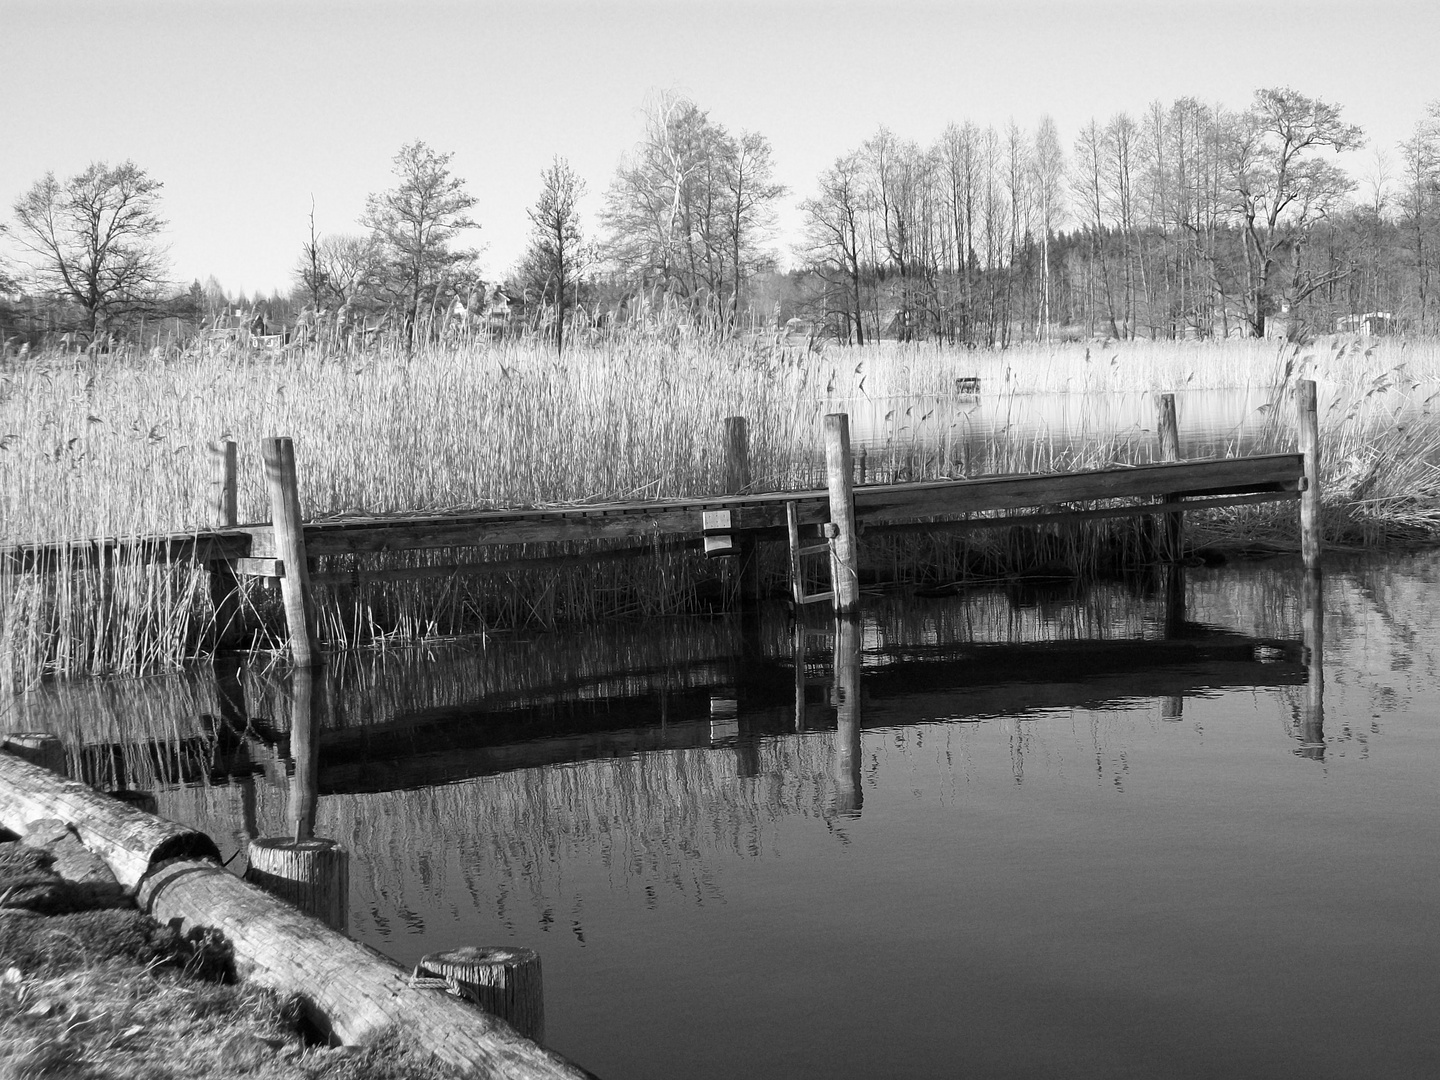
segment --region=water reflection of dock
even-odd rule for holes
[[[754,774],[756,740],[801,732],[839,731],[842,756],[862,731],[919,715],[946,722],[1035,715],[1048,710],[1159,698],[1166,719],[1179,719],[1185,698],[1233,687],[1309,686],[1303,737],[1311,749],[1323,748],[1318,603],[1310,604],[1306,644],[1247,636],[1185,621],[1183,581],[1176,572],[1150,594],[1101,589],[1078,606],[1076,633],[1097,635],[1039,642],[993,640],[1006,632],[1026,634],[1024,614],[996,595],[923,610],[879,607],[860,621],[795,627],[780,608],[757,620],[715,619],[619,630],[616,634],[495,643],[483,649],[351,656],[317,673],[312,710],[316,796],[427,787],[523,769],[727,743],[736,755],[740,775]],[[276,786],[294,772],[297,688],[284,672],[253,672],[229,665],[203,677],[146,684],[89,684],[31,702],[22,725],[60,733],[82,776],[103,787],[152,790],[233,779],[248,787],[246,818],[254,819],[254,780]]]

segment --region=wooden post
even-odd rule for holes
[[[1179,436],[1174,394],[1166,393],[1160,398],[1158,429],[1160,456],[1162,462],[1177,462],[1181,460]],[[1171,562],[1179,561],[1183,554],[1183,511],[1164,514],[1164,557]],[[1173,501],[1177,496],[1167,494],[1162,497],[1162,501]]]
[[[308,667],[318,661],[314,615],[299,502],[298,485],[293,443],[290,438],[265,438],[263,445],[263,456],[271,505],[276,557],[283,563],[284,575],[280,580],[293,664],[298,667]]]
[[[833,661],[835,682],[834,690],[837,724],[834,780],[836,785],[835,811],[839,816],[858,817],[862,808],[860,714],[861,690],[861,639],[859,618],[852,615],[836,615]]]
[[[1322,533],[1320,487],[1320,450],[1316,385],[1313,380],[1300,380],[1296,387],[1297,418],[1299,433],[1299,447],[1304,459],[1305,486],[1300,499],[1300,522],[1302,557],[1306,570],[1318,571],[1320,563]]]
[[[731,416],[724,419],[725,435],[725,490],[727,494],[741,494],[746,492],[751,485],[750,450],[747,418],[743,416]]]
[[[505,1021],[520,1034],[537,1043],[544,1043],[544,1013],[541,963],[539,955],[533,949],[517,947],[472,947],[423,956],[416,970],[418,976],[445,979],[459,995]]]
[[[848,414],[827,414],[824,419],[824,428],[830,520],[836,528],[832,543],[832,576],[836,614],[854,614],[859,608],[858,550],[853,487],[853,467],[848,428]]]
[[[748,420],[743,416],[731,416],[724,419],[725,493],[735,495],[747,493],[752,485]],[[741,540],[738,550],[739,594],[742,602],[758,601],[761,593],[759,561],[754,540]]]
[[[62,741],[58,736],[47,732],[19,732],[0,735],[0,748],[38,767],[43,768],[62,776],[69,776],[68,758]]]
[[[243,878],[340,932],[346,932],[348,921],[348,854],[336,841],[322,838],[294,841],[287,837],[270,837],[251,840],[248,851],[249,865]]]
[[[238,524],[237,477],[237,463],[238,459],[237,444],[233,439],[226,439],[221,442],[210,445],[214,470],[212,507],[214,524],[219,528],[233,527]]]
[[[240,584],[231,564],[220,559],[209,564],[209,586],[214,616],[213,639],[216,652],[234,647],[239,642],[241,609]],[[215,474],[213,484],[212,514],[215,526],[221,528],[234,527],[238,522],[237,481],[237,443],[233,440],[227,439],[210,447]]]

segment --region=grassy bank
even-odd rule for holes
[[[304,514],[309,518],[700,494],[722,489],[719,431],[726,415],[749,418],[756,489],[818,486],[823,415],[838,410],[871,416],[863,441],[872,480],[1083,468],[1151,459],[1153,437],[1143,425],[1110,430],[1106,402],[1173,391],[1250,390],[1260,417],[1242,450],[1291,449],[1295,442],[1288,391],[1298,377],[1320,382],[1329,539],[1347,544],[1432,538],[1440,528],[1440,431],[1430,405],[1440,389],[1440,343],[1388,341],[1365,348],[1332,340],[1305,349],[1264,342],[1071,345],[990,352],[890,344],[812,353],[794,349],[620,338],[562,356],[527,342],[340,357],[317,351],[221,355],[165,361],[125,356],[39,356],[0,374],[0,544],[190,530],[211,524],[214,468],[209,444],[226,436],[239,442],[240,520],[268,518],[259,452],[262,437],[285,433],[296,439]],[[161,670],[203,650],[210,611],[204,569],[131,567],[106,575],[0,579],[0,685],[23,686],[51,672]],[[679,552],[660,558],[471,581],[452,579],[328,591],[322,598],[322,633],[335,644],[421,638],[510,625],[561,625],[606,615],[649,616],[690,609],[708,597],[694,586],[716,567]],[[999,423],[974,431],[961,411],[956,379],[979,377],[985,401],[1008,413],[1050,394],[1085,400],[1078,431]],[[885,553],[890,564],[930,560],[943,576],[974,567],[1004,573],[1012,539],[982,536],[963,543],[926,542]],[[1213,516],[1204,524],[1211,540],[1287,542],[1293,512],[1260,509]],[[1080,555],[1063,556],[1084,563],[1116,538],[1092,534]],[[251,593],[262,624],[274,625],[273,602],[258,588]],[[419,565],[440,554],[393,557],[390,564]]]
[[[267,992],[236,985],[225,948],[218,939],[197,937],[187,940],[119,902],[99,903],[50,871],[48,853],[13,842],[0,842],[0,1076],[8,1080],[166,1080],[199,1077],[264,1077],[278,1080],[442,1080],[455,1074],[432,1061],[427,1053],[396,1039],[362,1050],[336,1051],[305,1041],[295,1022],[296,1011]]]

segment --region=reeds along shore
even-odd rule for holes
[[[538,343],[513,342],[341,355],[306,349],[183,358],[41,355],[0,370],[0,544],[200,529],[213,524],[213,443],[227,437],[239,443],[239,517],[243,521],[269,517],[259,453],[262,437],[284,433],[296,439],[305,517],[704,494],[723,490],[725,465],[719,433],[727,415],[748,417],[755,489],[820,487],[822,416],[883,400],[893,404],[866,447],[870,480],[1094,467],[1151,458],[1150,433],[1092,428],[1079,440],[1001,429],[973,436],[932,404],[954,397],[958,379],[979,377],[984,394],[1016,401],[1044,393],[1111,395],[1244,387],[1258,392],[1268,419],[1253,450],[1291,449],[1295,440],[1288,390],[1298,377],[1320,381],[1329,540],[1431,539],[1440,529],[1440,426],[1431,417],[1440,386],[1440,342],[1322,343],[1304,348],[1267,342],[1090,344],[988,352],[893,344],[813,352],[755,341],[722,343],[623,336],[557,354]],[[0,582],[0,687],[22,688],[52,673],[161,671],[206,651],[212,614],[203,566],[134,566],[46,578],[8,573]],[[449,635],[513,625],[557,626],[609,615],[651,616],[695,607],[697,580],[716,577],[716,567],[686,552],[645,559],[470,580],[446,579],[322,590],[321,634],[333,647]],[[891,565],[922,561],[941,577],[1006,569],[1007,538],[981,535],[971,541],[915,542],[889,552]],[[1209,519],[1212,535],[1273,540],[1293,535],[1292,513],[1258,507]],[[1063,543],[1026,541],[1084,568],[1131,531]],[[406,555],[412,564],[454,560],[454,553]],[[263,618],[269,599],[258,586],[248,596]]]

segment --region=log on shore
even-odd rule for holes
[[[12,755],[0,751],[0,826],[21,835],[33,821],[57,819],[74,830],[87,847],[101,856],[124,887],[136,891],[140,908],[163,924],[178,919],[181,932],[204,928],[220,930],[230,945],[241,977],[301,1001],[315,1027],[342,1044],[366,1044],[391,1027],[400,1027],[441,1060],[486,1080],[594,1080],[588,1072],[522,1037],[501,1020],[439,990],[411,985],[410,974],[383,956],[232,875],[219,864],[215,844],[203,834],[143,812]]]
[[[0,826],[22,836],[33,821],[56,818],[73,828],[83,844],[104,859],[123,888],[133,890],[152,867],[172,858],[220,858],[214,841],[202,833],[152,815],[98,793],[87,786],[30,763],[10,753],[0,752]]]
[[[301,999],[312,1022],[331,1039],[342,1044],[364,1044],[393,1027],[402,1028],[421,1046],[471,1076],[504,1080],[582,1080],[592,1075],[522,1036],[500,1019],[438,989],[411,985],[411,976],[393,962],[208,861],[178,860],[154,871],[140,886],[141,908],[162,924],[179,920],[183,932],[204,926],[220,930],[232,947],[243,979]]]

